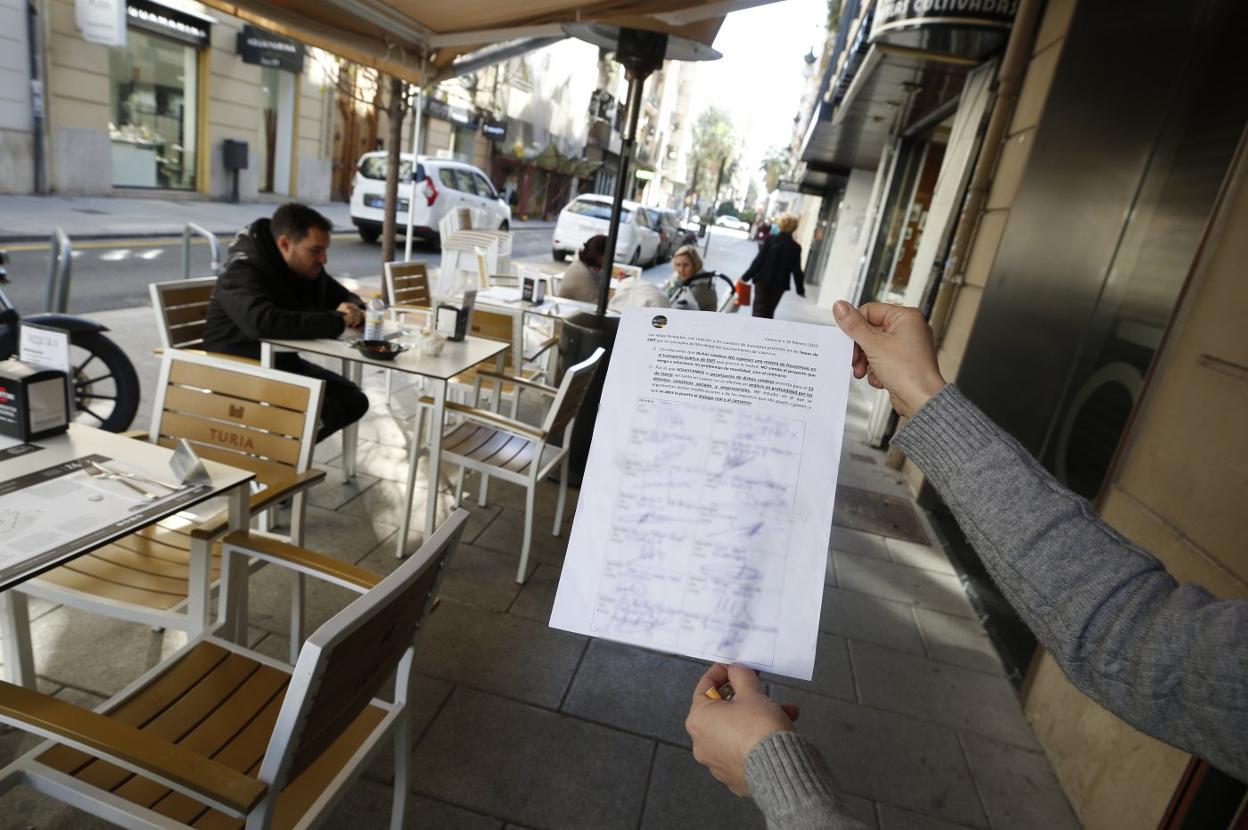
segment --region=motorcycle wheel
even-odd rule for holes
[[[101,333],[90,331],[71,332],[71,352],[70,357],[76,410],[74,422],[113,432],[120,432],[129,428],[137,411],[140,394],[139,381],[133,365],[121,348]]]

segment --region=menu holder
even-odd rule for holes
[[[444,303],[438,304],[435,315],[435,329],[446,336],[448,341],[457,342],[464,340],[468,330],[471,316],[477,293],[475,289],[471,289],[464,292],[461,306]]]

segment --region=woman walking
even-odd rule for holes
[[[767,239],[752,263],[743,275],[741,280],[754,283],[753,316],[757,317],[772,318],[783,293],[790,287],[790,276],[798,296],[804,296],[804,277],[801,265],[801,246],[792,238],[799,222],[796,216],[786,213],[777,218],[778,232]]]

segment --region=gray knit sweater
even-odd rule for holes
[[[1100,520],[1088,503],[1059,485],[1022,447],[988,419],[951,384],[926,403],[894,438],[894,444],[922,469],[951,510],[1000,589],[1080,690],[1139,730],[1203,758],[1232,776],[1248,782],[1248,599],[1219,600],[1197,585],[1176,583],[1158,560],[1125,539]],[[809,743],[792,735],[773,735],[758,744],[747,761],[747,784],[771,827],[805,829],[857,827],[835,803],[825,765]]]

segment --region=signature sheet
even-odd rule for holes
[[[837,328],[693,311],[641,308],[624,311],[604,388],[588,462],[550,624],[560,629],[708,660],[741,663],[804,680],[812,676],[850,375],[852,342]]]

